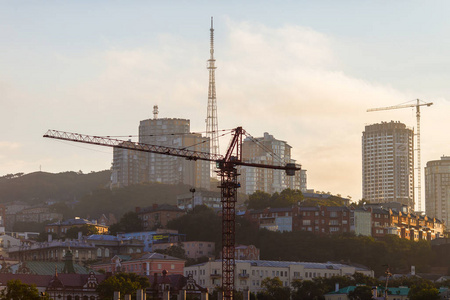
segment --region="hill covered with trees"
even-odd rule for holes
[[[72,201],[98,188],[103,188],[109,184],[111,172],[108,170],[97,172],[92,172],[88,174],[84,174],[80,172],[67,172],[57,173],[37,172],[26,174],[20,173],[14,174],[10,174],[0,177],[0,203],[16,201],[22,201],[31,204],[36,204],[44,202],[48,200],[65,201]]]

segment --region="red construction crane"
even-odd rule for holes
[[[203,152],[159,146],[120,140],[103,137],[95,136],[51,130],[49,130],[43,137],[76,142],[99,145],[160,154],[183,157],[189,160],[202,160],[216,162],[220,179],[221,198],[222,208],[222,279],[223,299],[232,300],[233,296],[235,273],[235,260],[234,256],[235,248],[235,206],[237,199],[237,190],[240,186],[237,180],[239,174],[237,172],[237,166],[246,166],[273,169],[285,170],[288,176],[294,176],[295,172],[301,169],[299,165],[289,163],[284,166],[269,165],[243,162],[242,157],[242,136],[247,134],[240,126],[233,130],[233,136],[231,140],[225,156]]]

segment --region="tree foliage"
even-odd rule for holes
[[[257,293],[257,299],[266,300],[291,299],[290,298],[290,293],[291,291],[289,287],[285,287],[284,288],[283,283],[278,277],[272,278],[267,278],[263,279],[261,283],[262,291]]]
[[[216,243],[216,245],[220,245],[221,239],[221,220],[213,210],[203,205],[197,206],[186,214],[174,220],[169,221],[167,225],[168,228],[177,230],[181,233],[186,234],[187,240],[211,241]]]
[[[38,290],[35,285],[30,285],[22,283],[19,279],[15,280],[11,280],[7,282],[7,287],[0,292],[0,300],[33,300],[48,299],[48,296],[40,296]]]
[[[109,233],[113,235],[115,235],[120,232],[125,232],[123,233],[142,231],[143,227],[142,221],[143,220],[139,219],[137,212],[129,211],[122,216],[119,222],[114,224],[109,227]]]
[[[42,172],[36,172],[23,175],[17,176],[10,178],[0,178],[0,202],[6,202],[12,199],[16,201],[23,201],[32,204],[38,204],[50,199],[61,201],[72,201],[79,198],[95,189],[104,187],[109,183],[111,171],[107,171],[95,172],[88,174],[78,174],[75,172],[50,173]]]
[[[261,191],[258,191],[250,195],[248,200],[247,207],[249,209],[263,209],[269,207],[275,208],[282,207],[289,207],[295,205],[303,200],[303,196],[300,190],[285,189],[280,193],[276,193],[272,195]]]
[[[120,273],[110,277],[103,281],[98,285],[97,290],[100,298],[106,300],[112,300],[114,295],[114,291],[120,291],[121,297],[124,297],[124,295],[129,294],[132,296],[132,299],[136,298],[136,291],[139,289],[143,289],[149,287],[150,285],[147,277],[140,276],[134,273]]]
[[[349,293],[349,299],[352,300],[371,300],[373,295],[372,294],[372,288],[369,286],[364,286],[357,286],[354,290]]]
[[[175,185],[156,183],[143,183],[120,188],[109,188],[95,189],[83,196],[74,208],[74,214],[80,216],[89,216],[92,218],[97,218],[104,214],[112,213],[119,218],[126,212],[130,211],[134,211],[136,207],[146,207],[155,204],[167,204],[176,205],[177,196],[184,193],[188,193],[191,186],[181,184]]]
[[[439,300],[440,298],[439,291],[433,284],[433,283],[427,280],[417,280],[417,282],[411,286],[410,290],[408,295],[410,300]]]

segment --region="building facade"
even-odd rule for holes
[[[285,170],[278,170],[240,166],[239,170],[241,174],[240,178],[242,190],[245,194],[251,194],[257,191],[261,191],[272,194],[276,192],[280,192],[285,189],[292,189],[306,191],[307,187],[306,170],[302,170],[295,173],[295,176],[287,176]],[[264,133],[264,136],[259,138],[252,138],[248,137],[243,141],[242,150],[242,158],[244,162],[272,165],[285,165],[289,163],[295,163],[295,160],[291,158],[291,146],[284,141],[278,140],[268,133]]]
[[[177,204],[178,208],[185,210],[189,210],[198,205],[205,205],[213,209],[222,209],[221,198],[221,192],[205,191],[197,191],[192,193],[188,193],[177,196]]]
[[[77,263],[82,264],[91,262],[97,260],[109,259],[115,255],[130,255],[143,252],[143,242],[132,238],[124,238],[107,235],[92,235],[76,240],[52,240],[50,239],[46,242],[39,242],[28,245],[22,244],[18,246],[11,246],[8,250],[8,254],[10,258],[22,261],[62,261],[69,250],[73,253],[73,260]]]
[[[186,184],[200,188],[209,189],[210,183],[210,163],[202,160],[193,161],[180,157],[145,152],[141,152],[118,148],[114,148],[111,184],[112,187],[119,187],[146,182],[157,182],[167,184]],[[139,128],[139,142],[147,144],[173,148],[180,148],[202,152],[209,153],[209,143],[207,138],[200,136],[202,134],[190,133],[190,121],[186,119],[170,118],[157,118],[156,115],[154,119],[141,120]]]
[[[373,277],[375,272],[367,268],[359,267],[344,264],[326,263],[294,262],[282,261],[247,260],[235,260],[235,289],[238,291],[250,290],[250,292],[256,293],[262,290],[261,282],[266,278],[273,278],[278,277],[283,283],[283,287],[290,287],[291,282],[296,279],[301,280],[310,280],[321,277],[326,277],[352,275],[357,272]],[[221,259],[183,268],[186,276],[191,275],[196,282],[212,291],[221,285],[222,274],[222,264]]]
[[[156,273],[158,274],[165,270],[166,270],[172,274],[176,274],[183,275],[183,269],[185,265],[185,261],[181,259],[158,253],[146,253],[136,257],[121,255],[116,255],[108,262],[95,264],[90,267],[96,271],[102,270],[114,274],[122,272],[129,273],[134,273],[140,275],[152,275]]]
[[[442,156],[441,160],[429,161],[425,169],[425,188],[426,210],[426,214],[434,218],[442,220],[448,226],[450,222],[450,156]]]
[[[215,258],[215,243],[206,241],[185,241],[187,242],[169,243],[156,243],[152,246],[153,251],[160,250],[165,250],[173,246],[181,246],[185,250],[185,254],[187,258],[196,259],[203,257]]]
[[[152,204],[154,205],[144,208],[136,207],[134,211],[138,214],[138,218],[142,220],[143,228],[145,230],[153,230],[156,228],[165,228],[168,222],[172,220],[180,217],[185,214],[185,211],[175,206],[167,204]]]
[[[121,233],[117,235],[121,238],[128,238],[135,239],[141,241],[144,245],[143,252],[154,252],[153,246],[159,244],[171,244],[176,245],[186,240],[186,234],[179,234],[177,230],[163,229],[159,228],[155,231],[143,231],[139,232]]]
[[[48,233],[54,233],[58,235],[65,235],[69,229],[74,228],[79,228],[85,226],[93,226],[97,229],[99,234],[104,234],[108,232],[108,226],[96,223],[98,221],[90,221],[86,219],[75,217],[75,218],[48,224],[45,227],[45,231]]]
[[[363,198],[369,202],[399,202],[407,205],[410,209],[414,210],[414,174],[413,151],[413,142],[414,132],[403,123],[391,121],[366,126],[362,136],[362,170]]]

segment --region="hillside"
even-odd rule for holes
[[[160,204],[164,203],[169,204],[176,205],[178,195],[188,193],[191,186],[182,184],[174,185],[155,183],[144,183],[121,188],[112,189],[107,188],[95,190],[81,198],[79,203],[74,207],[74,214],[79,215],[88,216],[92,218],[97,218],[103,213],[107,214],[112,213],[118,218],[128,211],[135,210],[135,207],[146,207],[155,204]]]
[[[79,198],[95,189],[102,188],[108,185],[110,180],[110,170],[105,171],[95,172],[84,174],[73,172],[52,173],[40,172],[35,172],[12,178],[9,176],[0,177],[0,203],[15,201],[22,201],[31,204],[41,203],[47,200],[55,200],[72,201]]]

